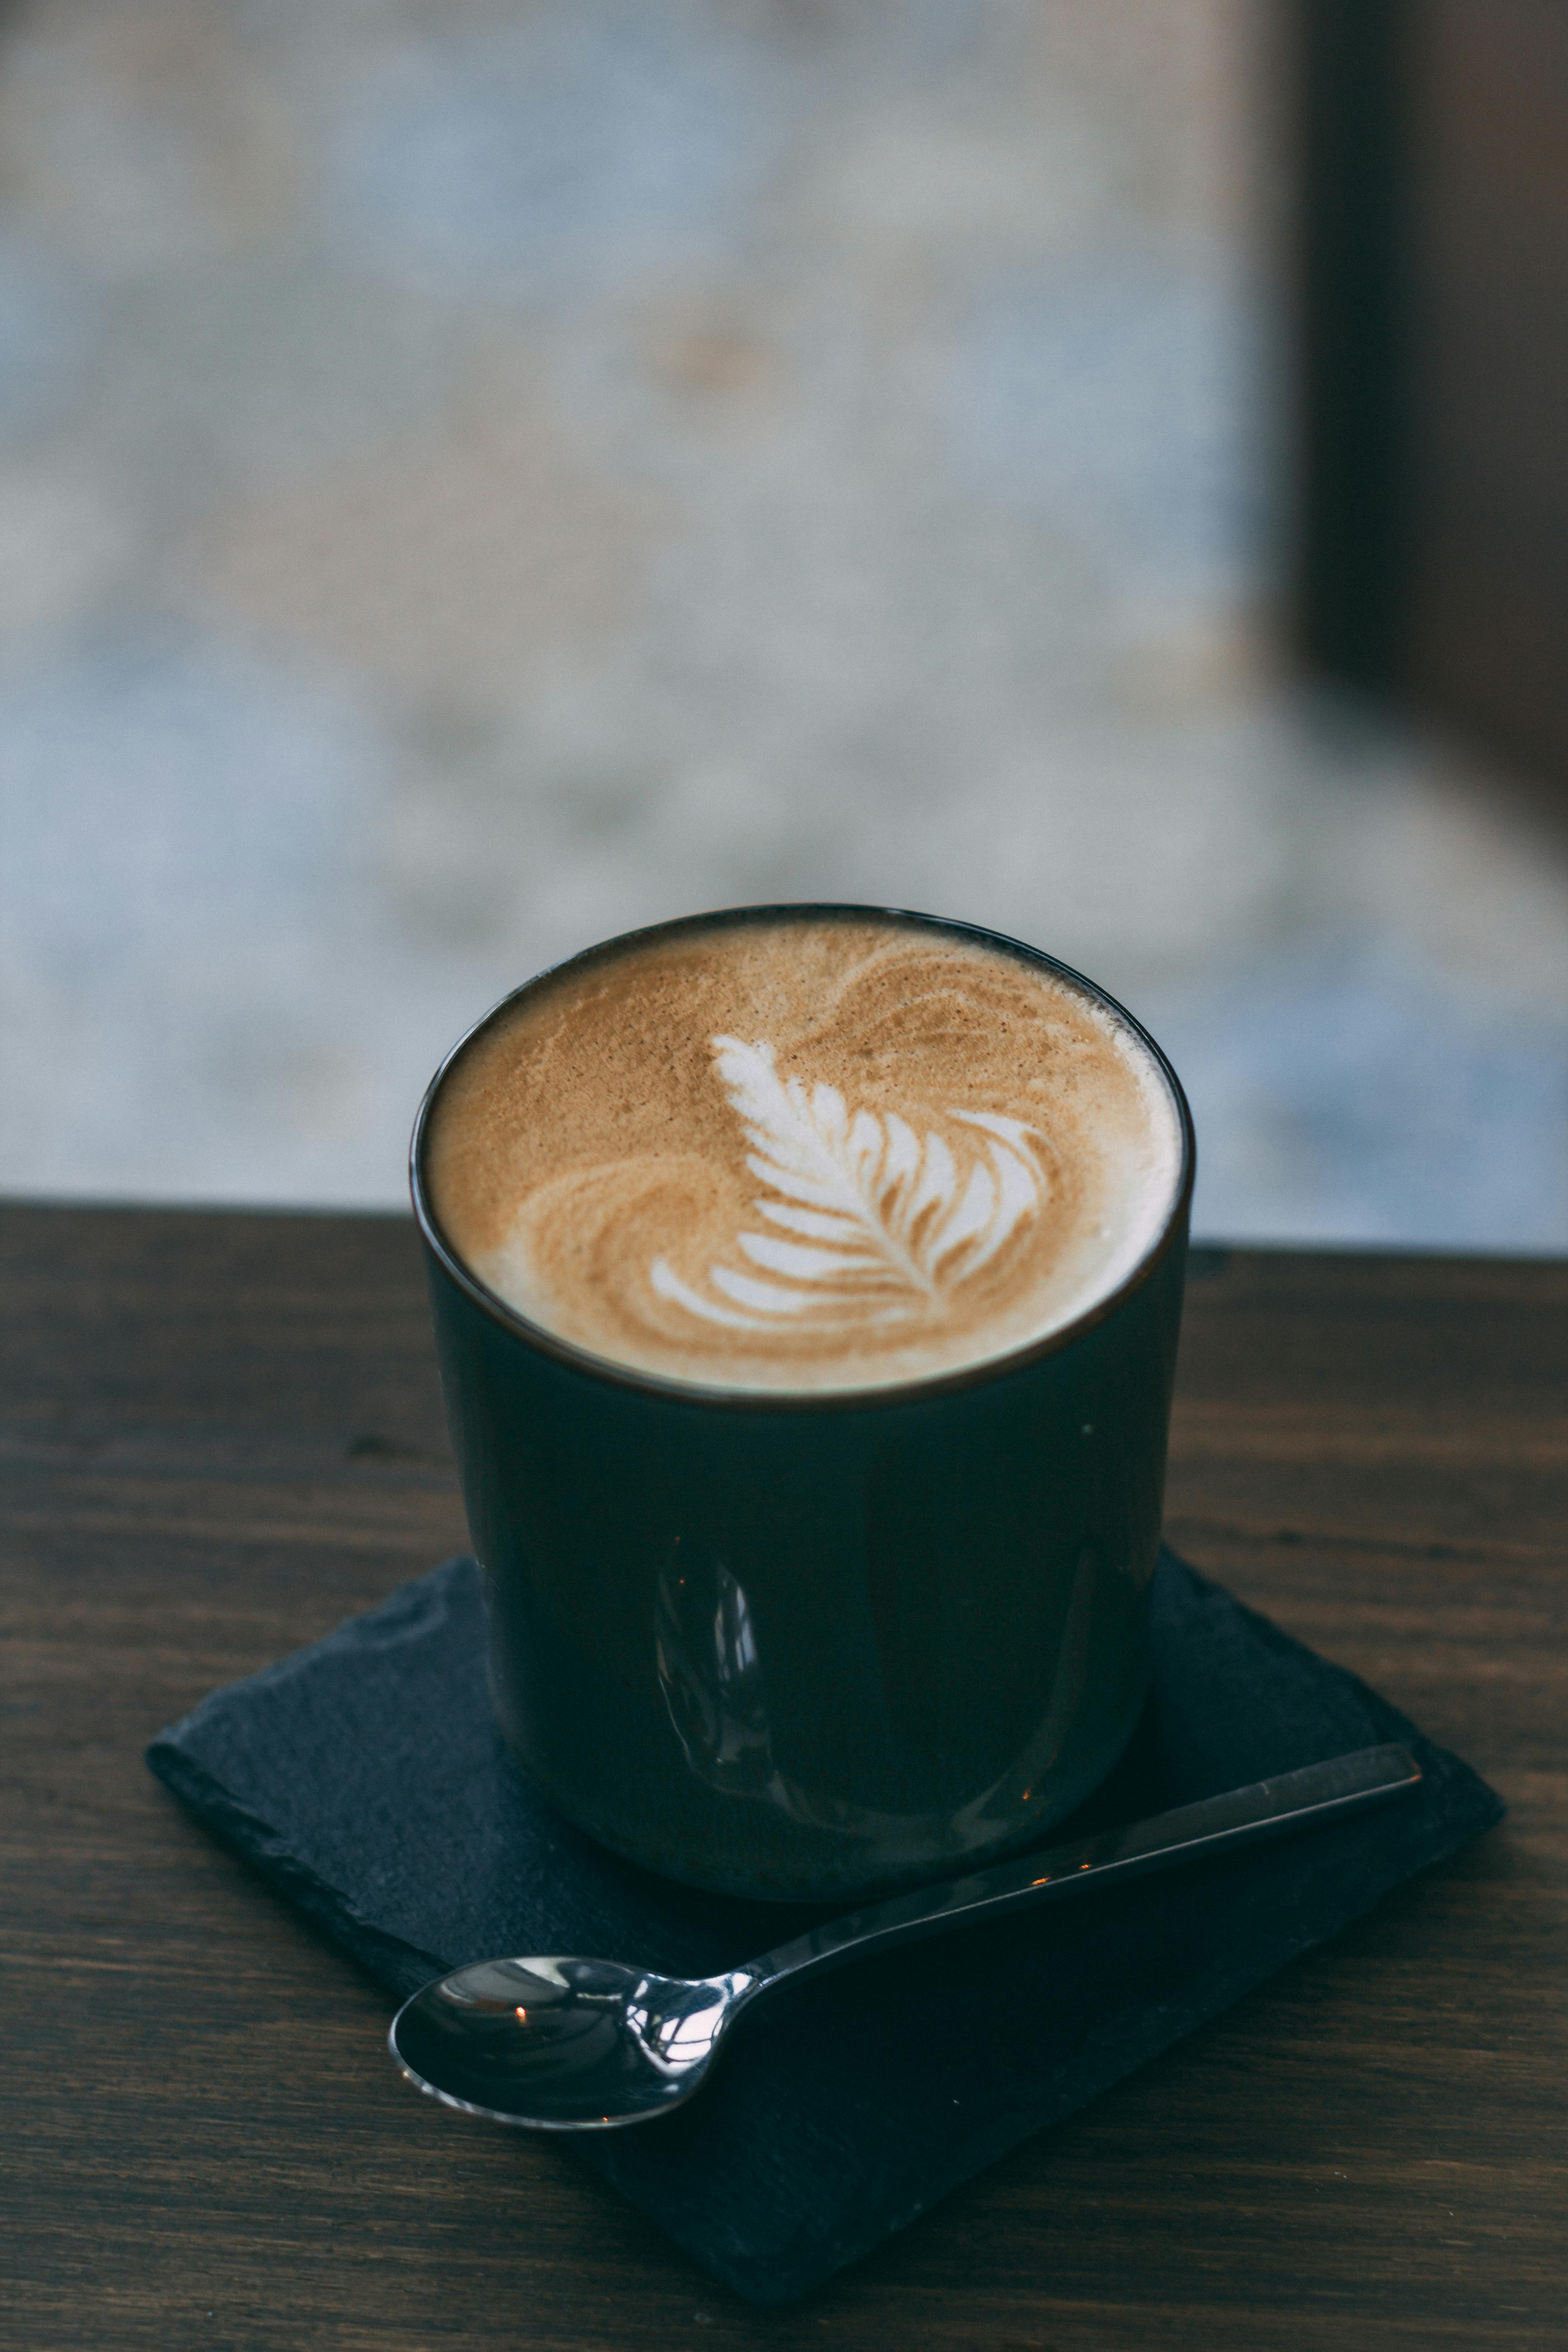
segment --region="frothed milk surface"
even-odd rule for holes
[[[855,1391],[952,1371],[1048,1336],[1117,1286],[1161,1234],[1182,1177],[1181,1122],[1169,1085],[1141,1043],[1096,1000],[1020,957],[914,923],[816,915],[760,919],[652,938],[566,969],[537,984],[481,1030],[449,1069],[431,1114],[424,1163],[436,1222],[458,1256],[500,1297],[550,1333],[626,1367],[706,1386],[756,1391]]]

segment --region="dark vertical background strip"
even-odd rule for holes
[[[1413,698],[1510,765],[1559,818],[1568,816],[1568,12],[1559,0],[1422,0],[1413,156],[1415,235],[1415,563],[1405,675]]]
[[[1407,0],[1289,0],[1292,21],[1286,53],[1291,75],[1299,188],[1296,219],[1297,452],[1296,623],[1300,651],[1311,667],[1365,691],[1392,692],[1401,677],[1407,630],[1412,549],[1410,106],[1412,30]]]

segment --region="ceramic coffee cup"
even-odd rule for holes
[[[433,1210],[428,1161],[432,1114],[455,1067],[527,990],[489,1013],[443,1063],[418,1113],[411,1162],[446,1402],[489,1611],[491,1696],[500,1729],[523,1769],[574,1822],[616,1853],[673,1879],[747,1896],[844,1902],[956,1872],[1034,1841],[1089,1795],[1126,1746],[1146,1694],[1148,1584],[1156,1554],[1194,1156],[1185,1097],[1158,1047],[1104,992],[1037,951],[970,927],[879,910],[826,908],[976,942],[1067,980],[1126,1027],[1168,1085],[1179,1128],[1179,1170],[1152,1244],[1109,1293],[1041,1339],[953,1371],[845,1392],[741,1391],[660,1376],[588,1352],[510,1307],[459,1255]],[[616,940],[578,963],[769,913],[750,908]]]

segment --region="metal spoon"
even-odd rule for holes
[[[417,1992],[399,2011],[388,2034],[391,2055],[408,2080],[448,2106],[533,2129],[598,2130],[647,2120],[682,2104],[700,2087],[725,2032],[743,2009],[772,1989],[917,1937],[1306,1827],[1393,1797],[1419,1784],[1422,1771],[1405,1747],[1386,1744],[1290,1772],[1085,1841],[1010,1861],[959,1880],[922,1888],[825,1924],[734,1970],[690,1981],[604,1959],[542,1957],[495,1959],[462,1968]]]

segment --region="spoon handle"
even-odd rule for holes
[[[1420,1784],[1421,1769],[1403,1745],[1378,1746],[1283,1774],[1079,1842],[1022,1856],[937,1887],[925,1887],[824,1924],[752,1961],[736,1974],[734,1988],[738,2004],[786,1976],[822,1970],[866,1952],[942,1929],[965,1917],[993,1917],[1016,1908],[1292,1832],[1386,1801]]]

